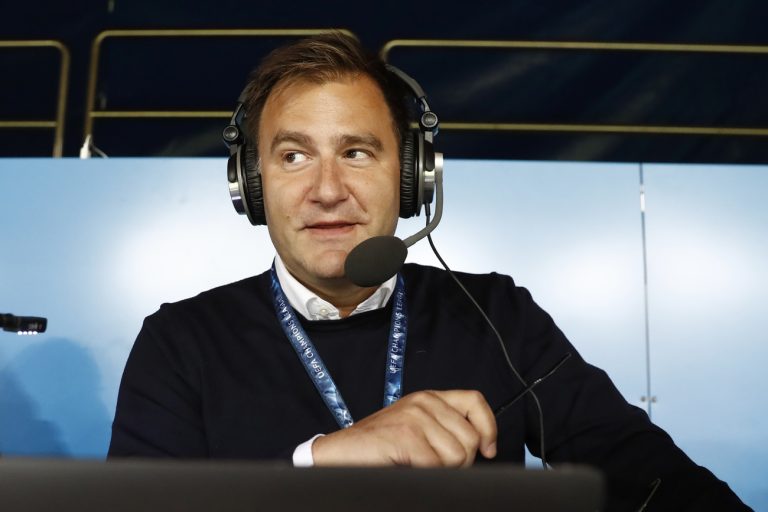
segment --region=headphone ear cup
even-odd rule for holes
[[[244,161],[245,190],[244,199],[246,203],[249,220],[252,225],[265,225],[266,223],[260,170],[258,166],[258,156],[255,150],[253,150],[248,146],[243,147]]]
[[[416,204],[418,199],[418,168],[417,170],[418,149],[416,141],[417,135],[412,132],[408,132],[404,138],[401,151],[400,194],[400,212],[399,214],[401,218],[409,218],[415,215],[418,211],[418,205]]]

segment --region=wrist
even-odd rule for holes
[[[315,465],[315,461],[314,457],[313,448],[316,440],[324,436],[324,434],[318,434],[297,446],[293,453],[292,459],[294,467],[311,467]]]

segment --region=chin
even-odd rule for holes
[[[321,279],[339,279],[345,277],[345,263],[348,252],[344,251],[334,251],[333,253],[320,255],[313,263],[311,267],[315,276]]]

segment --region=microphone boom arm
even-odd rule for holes
[[[434,216],[427,226],[416,233],[406,238],[403,242],[406,247],[410,247],[420,240],[429,235],[437,226],[441,219],[443,206],[442,174],[443,170],[442,153],[435,153],[436,163],[434,173],[434,182],[436,190],[436,202]],[[437,162],[438,158],[441,161]]]

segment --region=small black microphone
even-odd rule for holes
[[[345,260],[345,276],[356,285],[362,287],[378,286],[396,274],[401,268],[407,256],[408,248],[431,233],[437,226],[441,220],[443,205],[442,176],[442,155],[438,153],[436,157],[439,163],[435,167],[434,181],[436,193],[435,215],[423,229],[404,240],[394,236],[378,236],[365,240],[352,249]],[[429,203],[425,203],[425,208],[429,209]]]
[[[378,236],[366,240],[355,247],[349,254],[345,262],[345,274],[356,286],[367,287],[378,286],[398,272],[406,259],[408,250],[405,244],[400,238],[393,236]]]
[[[7,332],[15,332],[18,334],[29,334],[31,335],[41,333],[45,331],[47,327],[47,319],[42,317],[19,316],[15,316],[11,314],[0,314],[0,327]]]

